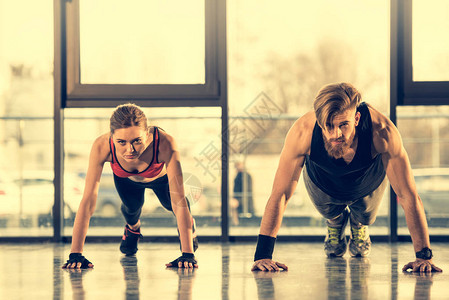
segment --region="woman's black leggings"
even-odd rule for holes
[[[117,191],[122,201],[121,210],[128,225],[135,225],[139,220],[144,202],[144,193],[146,188],[152,189],[158,198],[163,207],[169,211],[173,211],[172,209],[169,188],[169,184],[167,174],[153,181],[145,183],[137,182],[133,181],[128,178],[123,178],[119,177],[114,174],[114,180]]]

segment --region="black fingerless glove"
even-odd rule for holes
[[[184,262],[191,263],[196,266],[197,262],[193,253],[184,253],[183,251],[182,256],[181,256],[171,262],[170,263],[172,267],[178,267],[178,263],[181,262],[183,267],[184,267]]]
[[[81,263],[81,269],[85,269],[89,268],[89,264],[91,264],[91,262],[84,257],[81,253],[71,253],[69,256],[69,258],[66,263],[65,266],[66,267],[71,264],[76,263]]]

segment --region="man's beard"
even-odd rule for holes
[[[341,137],[337,139],[333,139],[327,140],[325,136],[323,134],[324,145],[328,155],[336,159],[341,159],[350,147],[354,139],[355,135],[354,133],[347,141],[344,136]],[[341,142],[341,144],[332,145],[332,142]]]

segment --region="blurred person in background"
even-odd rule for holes
[[[242,215],[246,217],[254,216],[253,192],[253,188],[252,177],[246,169],[244,162],[241,160],[237,160],[234,165],[237,173],[234,179],[233,198],[231,199],[231,203],[232,225],[239,225],[239,216]]]

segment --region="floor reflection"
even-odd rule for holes
[[[327,280],[327,299],[372,299],[376,298],[369,294],[371,263],[369,258],[328,258],[324,260],[325,279]],[[290,276],[289,271],[268,272],[256,271],[251,273],[255,281],[258,299],[276,299],[283,298],[287,295],[295,295],[294,286],[289,283],[294,277]],[[141,279],[139,275],[138,260],[135,256],[125,256],[120,259],[120,264],[123,270],[123,276],[125,287],[124,298],[128,300],[140,299],[140,289]],[[177,300],[189,300],[194,299],[193,295],[195,279],[198,269],[187,269],[167,268],[166,272],[178,275]],[[431,291],[434,276],[441,274],[419,274],[403,272],[403,279],[415,279],[414,292],[414,299],[431,299]],[[84,300],[87,294],[84,284],[88,273],[96,271],[92,269],[83,270],[75,269],[64,269],[64,273],[69,276],[73,300]],[[224,250],[222,254],[222,272],[221,277],[222,299],[231,299],[235,294],[229,287],[231,272],[229,268],[231,262],[228,251]],[[391,288],[392,294],[397,295],[398,280],[402,276],[392,276],[393,281],[384,287]],[[312,272],[310,278],[316,277],[317,281],[320,277]],[[322,295],[322,290],[315,292]],[[280,292],[276,293],[276,287]]]
[[[275,279],[276,281],[283,276],[288,276],[288,271],[281,270],[276,272],[268,272],[256,271],[252,272],[256,283],[258,299],[276,299],[275,285],[274,283]]]
[[[141,280],[139,276],[138,263],[138,259],[134,256],[123,256],[120,260],[120,264],[123,269],[123,276],[126,288],[125,291],[125,300],[135,300],[140,299],[140,293],[139,289]],[[171,272],[178,275],[178,300],[192,300],[192,292],[196,269],[188,269],[166,268],[167,272]],[[63,269],[69,276],[73,299],[80,300],[84,300],[86,295],[85,288],[83,282],[85,275],[90,272],[95,272],[95,269]]]
[[[125,300],[134,300],[139,299],[139,291],[140,281],[137,263],[138,261],[135,256],[124,256],[120,259],[120,263],[123,268],[124,277],[125,281],[126,288],[125,293]]]
[[[369,282],[370,268],[371,266],[369,258],[353,257],[349,259],[350,279],[351,285],[350,289],[351,293],[351,299],[369,299],[368,295],[369,289],[368,291]]]
[[[75,300],[83,300],[85,299],[86,293],[83,282],[85,275],[93,271],[93,269],[63,269],[69,276],[71,285],[72,295],[72,299]]]
[[[347,264],[347,260],[342,257],[337,257],[333,258],[327,258],[325,261],[325,275],[327,279],[327,289],[328,299],[346,299],[346,292],[347,288],[346,286]]]
[[[339,257],[335,258],[328,258],[325,262],[325,272],[328,283],[327,287],[328,299],[346,299],[348,294],[350,295],[350,299],[369,299],[369,292],[368,288],[369,284],[370,264],[369,258],[353,257],[347,259],[343,257]],[[348,263],[349,265],[349,283],[348,280],[348,273],[347,275]]]
[[[178,281],[178,300],[189,300],[193,299],[192,294],[195,276],[196,269],[182,269],[172,268],[168,268],[166,269],[177,274],[179,278]]]
[[[439,274],[432,273],[426,274],[419,274],[415,273],[403,272],[406,276],[413,278],[416,278],[416,280],[414,292],[414,299],[416,300],[420,300],[431,299],[431,288],[433,284],[433,277],[435,276],[439,276]]]
[[[7,270],[6,265],[19,266],[12,272],[0,272],[0,299],[165,299],[342,299],[446,299],[449,279],[447,272],[422,275],[400,271],[402,267],[413,255],[410,245],[393,245],[387,244],[374,246],[370,258],[354,258],[348,257],[328,259],[324,256],[321,244],[294,243],[286,244],[279,243],[276,247],[276,256],[289,266],[289,271],[269,272],[250,272],[255,245],[215,244],[203,245],[198,255],[199,269],[189,269],[165,268],[165,264],[180,251],[171,244],[147,244],[141,245],[138,255],[134,257],[125,257],[120,254],[116,245],[100,244],[86,244],[86,252],[95,265],[93,270],[71,270],[61,269],[61,265],[65,261],[70,245],[0,245],[0,269]],[[449,248],[445,245],[434,246],[437,255],[436,262],[446,271],[449,261]],[[307,256],[297,254],[308,252]]]

